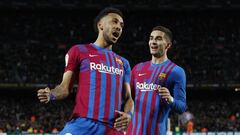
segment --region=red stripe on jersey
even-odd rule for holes
[[[166,73],[166,72],[170,66],[171,65],[174,63],[170,62],[167,64],[167,66],[163,72]]]
[[[128,126],[126,133],[126,135],[132,135],[132,130],[133,132],[132,128],[133,130],[133,124],[132,120],[133,120],[132,118]]]
[[[97,120],[98,120],[99,109],[100,97],[101,92],[100,94],[101,82],[101,73],[97,71],[96,72],[96,86],[94,100],[94,111],[93,118]]]
[[[173,63],[170,68],[166,75],[166,81],[168,77],[172,70],[172,69],[177,65]]]

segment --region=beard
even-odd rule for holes
[[[159,58],[163,56],[165,52],[164,48],[162,47],[164,46],[160,46],[159,50],[155,53],[151,53],[153,56]]]
[[[105,33],[103,33],[104,40],[105,40],[108,45],[112,45],[116,43],[116,42],[113,41],[113,39],[111,39],[109,35]]]

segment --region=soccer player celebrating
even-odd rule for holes
[[[52,100],[59,100],[68,96],[72,86],[73,76],[77,76],[78,86],[72,118],[69,122],[67,122],[64,128],[59,134],[63,135],[67,134],[72,135],[122,135],[124,130],[126,129],[131,117],[134,108],[130,87],[131,71],[129,63],[126,59],[112,52],[112,45],[116,43],[118,39],[121,35],[124,24],[121,11],[114,8],[106,8],[99,13],[95,20],[95,26],[98,36],[95,42],[93,43],[82,45],[76,45],[71,48],[66,55],[65,60],[66,62],[64,75],[61,83],[53,89],[46,88],[38,90],[38,97],[40,102],[47,103]],[[123,109],[121,109],[122,103],[123,105]]]
[[[149,46],[152,59],[149,61],[138,64],[133,68],[132,73],[131,85],[132,93],[134,100],[134,112],[133,117],[128,127],[127,131],[127,135],[166,135],[167,121],[170,110],[172,109],[180,113],[184,112],[186,108],[186,94],[185,90],[186,84],[186,79],[184,70],[178,66],[168,59],[167,54],[168,49],[172,46],[172,33],[169,29],[162,26],[155,26],[152,30],[149,41]]]

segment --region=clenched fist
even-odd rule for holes
[[[41,103],[48,103],[50,100],[50,90],[47,86],[45,89],[40,89],[37,91],[38,95],[37,93],[38,99],[39,99]]]

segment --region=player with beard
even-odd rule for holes
[[[112,52],[112,47],[121,35],[124,24],[121,11],[114,8],[106,8],[99,13],[95,20],[95,26],[98,36],[95,42],[93,43],[81,45],[76,45],[71,48],[66,55],[65,59],[66,63],[62,81],[60,84],[53,89],[47,88],[38,90],[38,97],[40,102],[47,103],[52,100],[58,100],[66,98],[69,94],[71,89],[74,76],[76,76],[78,81],[78,86],[74,109],[71,120],[67,122],[64,128],[59,134],[63,135],[67,134],[72,135],[121,135],[126,128],[131,118],[131,114],[133,113],[133,101],[131,97],[130,82],[131,71],[129,63],[126,59]],[[124,104],[122,108],[120,107]]]
[[[174,110],[180,113],[184,112],[186,108],[186,94],[185,90],[186,84],[186,78],[184,70],[168,59],[167,54],[168,49],[172,46],[172,32],[168,29],[162,26],[155,26],[152,30],[149,41],[149,46],[152,59],[149,61],[138,64],[134,67],[132,71],[131,88],[135,106],[134,107],[134,112],[133,117],[128,127],[127,131],[127,135],[166,135],[167,121],[170,110]]]

